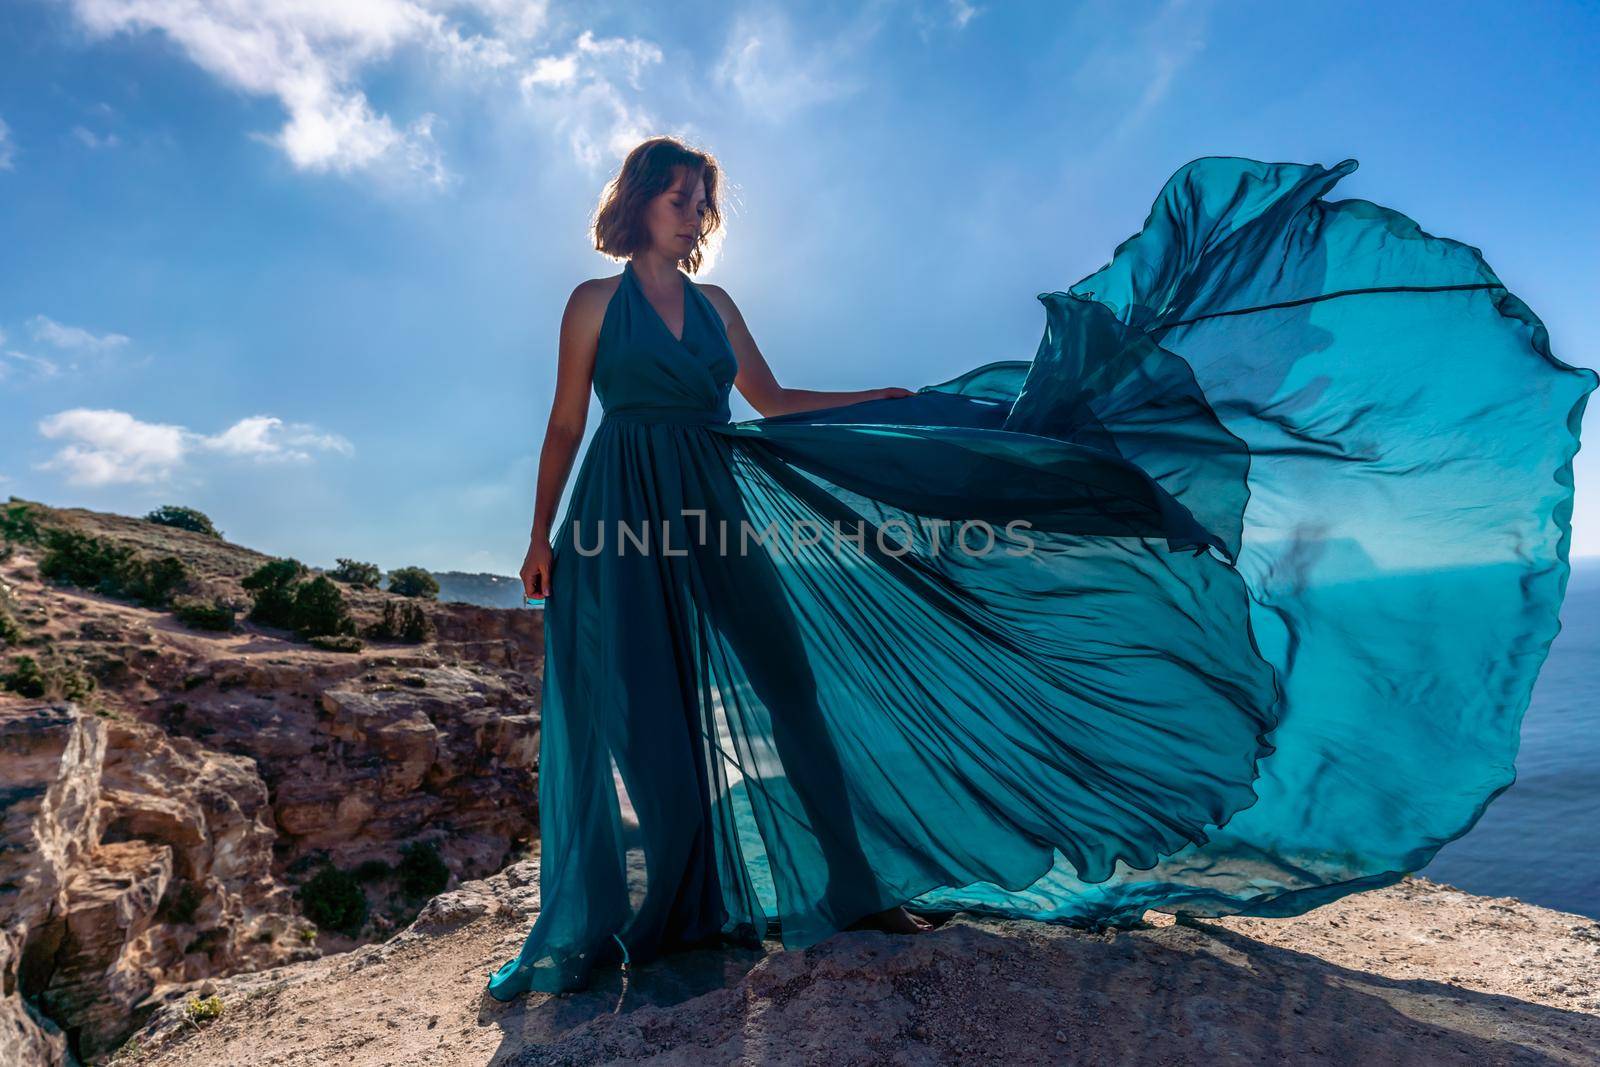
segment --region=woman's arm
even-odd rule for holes
[[[912,395],[911,391],[898,387],[848,391],[827,391],[787,388],[779,384],[755,342],[737,306],[720,286],[705,284],[700,286],[723,317],[729,340],[740,365],[733,384],[762,417],[840,406],[870,400]]]
[[[527,597],[548,597],[551,559],[550,533],[559,499],[570,473],[586,424],[600,325],[611,289],[606,280],[596,279],[583,282],[570,295],[560,325],[556,386],[539,461],[530,547],[521,572]]]

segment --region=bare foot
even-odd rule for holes
[[[914,934],[933,930],[933,925],[926,920],[912,914],[900,905],[865,917],[852,925],[849,929],[876,929],[891,933],[904,934]]]

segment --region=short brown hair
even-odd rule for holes
[[[697,150],[668,135],[649,139],[632,149],[604,190],[591,227],[596,250],[622,259],[647,246],[649,235],[642,218],[645,206],[657,195],[675,186],[675,168],[684,167],[699,175],[705,189],[706,209],[701,234],[690,252],[681,259],[691,273],[700,269],[709,238],[720,228],[722,219],[718,204],[719,166],[712,154]]]

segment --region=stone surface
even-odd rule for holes
[[[139,1035],[137,1063],[157,1067],[209,1067],[220,1062],[357,1067],[419,1063],[447,1067],[646,1062],[665,1064],[1090,1064],[1307,1063],[1395,1065],[1594,1064],[1600,1056],[1600,923],[1512,901],[1481,898],[1420,879],[1339,901],[1296,919],[1213,919],[1183,927],[1154,912],[1140,928],[1098,931],[958,915],[933,932],[909,937],[866,932],[840,934],[804,951],[700,950],[663,958],[626,977],[608,973],[589,991],[562,998],[533,993],[502,1005],[483,991],[490,972],[515,954],[537,912],[536,863],[523,862],[439,896],[410,927],[382,945],[215,983],[225,1014],[200,1030],[181,1022],[177,987]]]
[[[84,868],[98,838],[100,774],[105,752],[105,731],[100,721],[83,717],[70,708],[12,702],[10,708],[0,702],[0,1064],[59,1063],[66,1054],[66,1037],[24,998],[39,991],[41,971],[59,941],[68,898],[66,888],[75,871]]]

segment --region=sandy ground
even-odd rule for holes
[[[489,972],[515,954],[527,930],[527,914],[505,905],[461,907],[429,927],[356,952],[217,983],[226,1013],[206,1026],[154,1024],[116,1062],[177,1067],[340,1064],[349,1067],[564,1064],[646,1061],[667,1064],[779,1063],[1131,1063],[1600,1064],[1600,923],[1504,899],[1479,898],[1419,879],[1284,920],[1225,919],[1184,926],[1152,912],[1146,927],[1095,933],[1061,926],[960,917],[923,936],[844,933],[806,951],[685,953],[566,999],[534,994],[503,1005],[483,993]]]

